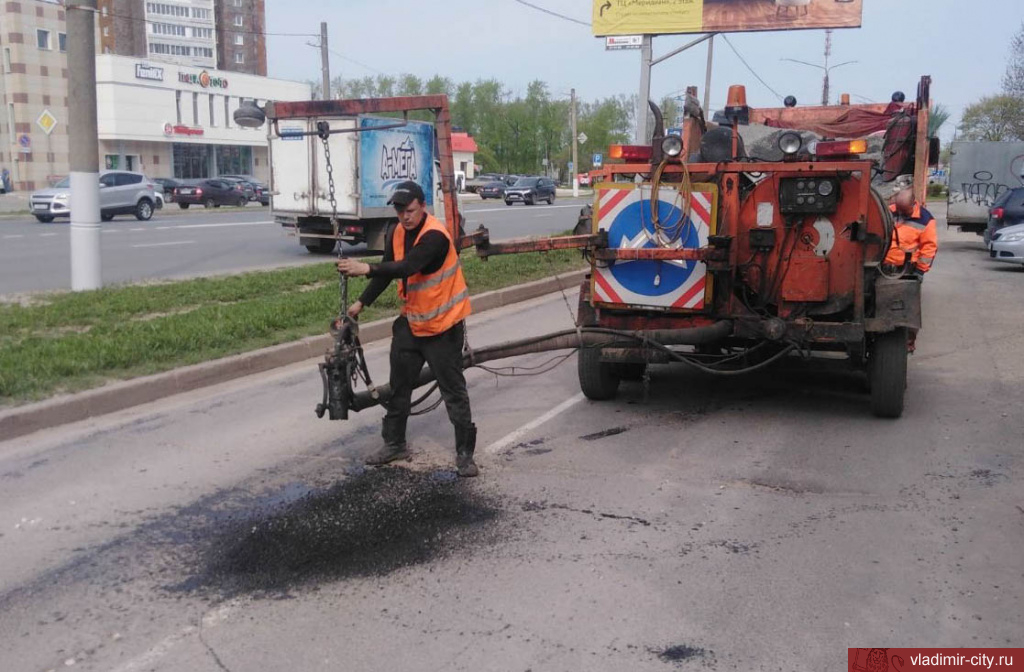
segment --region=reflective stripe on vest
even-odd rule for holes
[[[433,216],[428,215],[417,236],[416,242],[429,231],[441,232],[449,242],[442,267],[432,274],[416,273],[408,277],[403,286],[399,285],[399,294],[403,302],[402,313],[408,321],[414,336],[430,336],[444,333],[471,313],[468,290],[462,271],[458,253],[446,228]],[[392,237],[392,247],[395,260],[402,261],[405,255],[405,240],[406,230],[399,225]]]
[[[469,297],[468,287],[445,304],[437,308],[426,313],[406,313],[407,319],[411,322],[422,322],[430,320],[437,317]]]
[[[407,283],[406,292],[413,292],[429,288],[438,285],[445,280],[455,275],[461,265],[457,263],[456,265],[442,272],[438,275],[422,281],[414,283]]]

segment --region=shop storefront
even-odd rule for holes
[[[311,96],[310,85],[232,72],[224,72],[110,55],[97,55],[97,82],[101,163],[104,167],[141,171],[152,177],[172,177],[182,179],[196,179],[228,174],[253,175],[262,180],[269,178],[266,128],[250,129],[236,126],[232,115],[244,99],[255,99],[261,104],[267,100],[308,100]]]

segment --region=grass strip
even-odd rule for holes
[[[132,378],[324,333],[339,309],[339,284],[333,261],[320,264],[216,278],[204,278],[160,284],[117,286],[90,292],[44,294],[27,305],[0,305],[0,405],[8,406],[101,385],[108,381]],[[568,250],[496,257],[484,263],[467,250],[461,258],[468,284],[473,295],[585,267],[579,251]],[[360,318],[365,322],[397,314],[399,303],[393,284]],[[367,280],[360,278],[349,280],[350,301],[357,299]]]

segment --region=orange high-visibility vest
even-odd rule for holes
[[[915,203],[913,211],[909,218],[896,222],[892,243],[884,262],[898,267],[903,265],[907,254],[910,254],[910,263],[923,273],[929,271],[934,260],[938,245],[936,222],[928,210]],[[890,205],[890,210],[896,214],[896,205]]]
[[[428,214],[416,241],[429,231],[439,231],[449,240],[448,251],[444,262],[440,269],[430,274],[416,273],[408,277],[404,283],[399,282],[398,293],[403,302],[402,313],[409,322],[411,331],[416,336],[432,336],[442,333],[457,324],[471,313],[468,289],[462,272],[458,254],[448,231],[440,221]],[[395,229],[392,242],[394,260],[402,261],[405,254],[405,229],[400,223]]]

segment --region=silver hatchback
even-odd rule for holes
[[[151,218],[155,209],[159,209],[163,203],[155,184],[141,173],[125,171],[103,171],[99,179],[101,220],[108,221],[121,214],[132,214],[138,219],[144,221]],[[30,210],[39,222],[51,222],[57,217],[70,217],[70,178],[64,178],[53,187],[33,192],[30,198]]]

